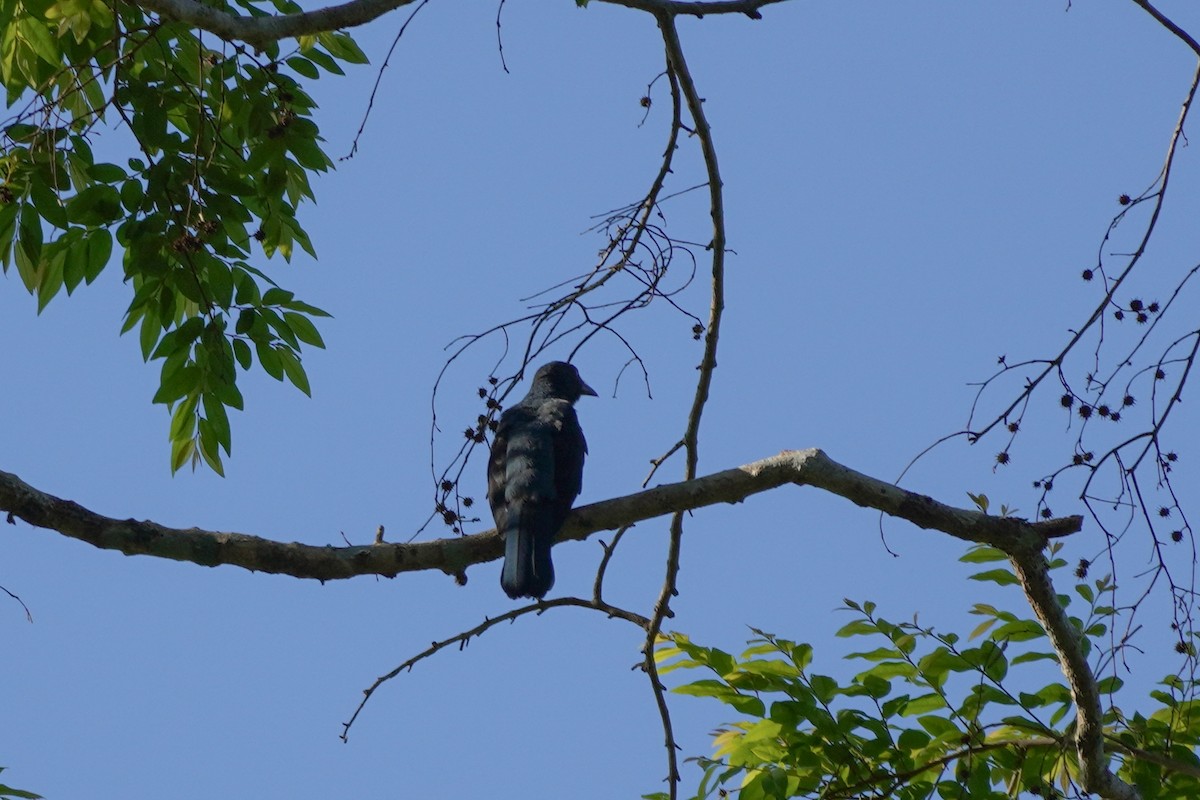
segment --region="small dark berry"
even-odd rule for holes
[[[486,389],[481,387],[477,389],[478,395],[481,399],[486,397],[488,393]]]
[[[1142,310],[1143,304],[1140,299],[1132,299],[1129,304],[1129,309],[1136,312]]]
[[[1093,409],[1087,404],[1083,404],[1079,407],[1078,412],[1079,416],[1084,419],[1087,419],[1091,417]]]
[[[454,483],[449,480],[443,480],[440,485],[440,489],[444,492],[450,492],[454,487]]]
[[[1074,397],[1070,394],[1064,394],[1060,399],[1060,403],[1062,407],[1067,408],[1071,408],[1074,403]]]
[[[996,455],[995,459],[998,464],[1003,465],[1008,464],[1010,460],[1010,456],[1006,451],[1002,451]]]
[[[1087,559],[1080,559],[1075,572],[1076,577],[1081,579],[1087,576],[1090,563]]]
[[[1084,269],[1081,276],[1084,281],[1091,281],[1094,276],[1093,270],[1089,269]]]
[[[1150,313],[1157,313],[1160,307],[1158,302],[1151,302],[1147,308]]]
[[[1182,541],[1183,536],[1183,532],[1181,530],[1177,530],[1170,533],[1171,540],[1177,543]]]
[[[1109,417],[1110,421],[1115,422],[1119,422],[1121,417],[1120,412],[1112,412]]]
[[[1042,485],[1042,481],[1038,480],[1034,480],[1036,481],[1033,481],[1033,488],[1040,488]]]
[[[266,236],[265,232],[261,227],[254,232],[253,237],[255,240],[261,242],[265,240]]]
[[[443,519],[446,525],[453,525],[457,521],[458,517],[454,511],[447,509],[442,514]]]
[[[1094,459],[1094,454],[1090,451],[1088,451],[1083,454],[1084,462],[1090,462]]]
[[[1121,194],[1118,199],[1119,204],[1123,206],[1129,205],[1132,201],[1129,195],[1125,194]]]
[[[641,106],[645,108],[649,108],[653,102],[649,96],[643,96],[639,101]]]
[[[1102,405],[1096,408],[1096,412],[1102,417],[1108,417],[1110,414],[1110,408],[1106,405]]]
[[[1167,518],[1170,517],[1171,512],[1169,508],[1165,507],[1160,507],[1158,510],[1158,515],[1163,518]]]
[[[1187,643],[1181,641],[1177,642],[1174,648],[1177,653],[1184,654],[1188,653],[1189,649]]]
[[[1013,422],[1008,424],[1007,429],[1012,433],[1016,433],[1019,429],[1019,423]]]
[[[1178,460],[1178,456],[1174,451],[1166,453],[1166,457],[1167,461],[1174,462]]]
[[[1136,317],[1137,323],[1141,324],[1145,324],[1148,320],[1148,315],[1144,312],[1139,312]]]
[[[1131,406],[1135,404],[1135,398],[1131,395],[1125,395],[1122,401],[1123,406],[1127,407]]]
[[[463,506],[468,508],[472,507],[474,502],[473,498],[469,497],[463,497],[461,500]]]
[[[496,386],[498,383],[498,379],[494,377],[489,377],[487,382],[493,386]]]
[[[1118,309],[1118,310],[1114,312],[1114,318],[1119,321],[1124,319],[1124,312]]]
[[[693,337],[695,340],[699,340],[704,330],[703,326],[697,323],[693,326],[692,331]]]
[[[1044,487],[1045,491],[1051,491],[1053,488],[1053,482],[1050,480],[1046,480],[1044,483]]]
[[[1074,465],[1081,465],[1084,461],[1082,454],[1075,454],[1072,460]]]
[[[1166,374],[1161,368],[1156,370],[1155,375],[1155,380],[1162,380],[1166,378]]]
[[[464,432],[465,438],[469,440],[473,440],[476,435],[475,430],[471,428],[467,428]]]
[[[1048,519],[1052,517],[1052,511],[1048,508],[1043,508],[1040,513],[1043,518]]]

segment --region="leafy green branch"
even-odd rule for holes
[[[1073,688],[1059,676],[1047,679],[1046,668],[1061,658],[1039,621],[987,604],[975,604],[970,612],[985,618],[966,639],[912,622],[893,623],[879,616],[874,603],[847,600],[844,608],[855,616],[837,635],[882,640],[879,646],[845,655],[845,661],[870,665],[843,682],[813,670],[813,647],[758,631],[741,656],[697,644],[678,632],[662,638],[656,653],[662,672],[703,669],[710,675],[675,687],[675,693],[716,698],[743,717],[716,732],[713,756],[694,759],[703,770],[694,798],[704,798],[736,787],[742,800],[797,797],[832,798],[871,796],[913,800],[933,797],[1012,798],[1024,793],[1048,798],[1083,791]],[[1186,670],[1166,677],[1147,699],[1131,697],[1115,673],[1096,681],[1098,692],[1108,698],[1101,720],[1106,753],[1116,764],[1116,786],[1098,794],[1158,800],[1190,799],[1200,793],[1200,721],[1194,657],[1184,652]],[[1058,595],[1062,608],[1082,605],[1084,613],[1069,617],[1086,651],[1105,664],[1109,622],[1119,614],[1110,603],[1115,586],[1108,577],[1076,583],[1073,596]],[[972,578],[1006,587],[1020,583],[1013,572],[1002,567],[976,573]],[[961,559],[969,564],[1000,561],[1006,554],[987,546],[975,546]],[[1060,570],[1066,565],[1055,542],[1047,569]],[[1137,702],[1143,710],[1125,713],[1117,703]]]
[[[0,269],[13,267],[42,310],[59,292],[94,282],[119,250],[131,296],[122,333],[138,328],[143,358],[163,361],[156,401],[171,409],[171,469],[202,462],[221,474],[221,452],[232,448],[227,408],[243,408],[235,365],[249,371],[256,360],[265,373],[310,392],[301,357],[302,346],[324,347],[313,320],[329,314],[296,298],[250,262],[257,253],[290,261],[296,246],[315,257],[314,247],[296,216],[297,207],[314,198],[308,175],[332,168],[313,117],[317,107],[300,82],[343,72],[342,64],[364,64],[367,58],[348,35],[336,31],[302,38],[286,53],[275,43],[256,53],[244,46],[206,42],[204,34],[126,3],[112,8],[93,0],[18,0],[0,8],[0,74],[14,115],[6,122],[0,144]],[[97,127],[123,129],[140,155],[119,164],[96,157],[91,143]],[[299,9],[291,0],[275,0],[270,8],[287,14]]]

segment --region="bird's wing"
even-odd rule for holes
[[[507,479],[507,457],[509,433],[511,426],[511,416],[505,412],[499,421],[490,452],[487,473],[487,496],[498,530],[503,531],[506,526],[506,504],[505,499]]]
[[[587,448],[586,440],[573,407],[570,402],[558,400],[550,412],[554,434],[554,478],[556,499],[562,505],[564,515],[580,492],[582,487],[582,474]]]

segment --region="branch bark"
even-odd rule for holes
[[[232,14],[195,0],[135,0],[138,6],[159,15],[209,32],[229,41],[241,41],[256,47],[280,40],[364,25],[400,7],[411,4],[416,0],[357,0],[298,13],[261,16],[249,16]],[[762,18],[759,8],[785,0],[711,0],[707,2],[684,2],[680,0],[595,0],[656,14],[681,15],[700,17],[712,14],[742,14],[754,19]]]
[[[364,575],[394,576],[404,572],[437,569],[452,575],[462,575],[467,567],[501,558],[503,545],[495,530],[458,538],[410,544],[377,543],[359,546],[322,546],[282,542],[240,533],[173,528],[151,521],[112,518],[30,486],[11,473],[0,471],[0,511],[7,512],[10,524],[17,519],[102,548],[133,555],[148,555],[207,566],[230,565],[250,570],[324,581]],[[989,544],[1010,552],[1015,545],[1037,550],[1050,537],[1067,535],[1081,529],[1082,517],[1077,516],[1032,523],[1019,519],[988,516],[974,511],[952,507],[842,466],[817,449],[785,452],[744,466],[580,507],[571,514],[558,541],[582,540],[599,531],[611,530],[664,515],[721,503],[737,503],[751,495],[789,484],[814,486],[927,529],[936,529],[966,541]]]
[[[1139,800],[1140,794],[1134,787],[1118,778],[1110,769],[1105,747],[1100,690],[1081,643],[1081,637],[1057,597],[1042,550],[1019,546],[1006,550],[1028,601],[1045,630],[1059,658],[1060,667],[1067,681],[1075,705],[1077,729],[1074,742],[1079,764],[1079,784],[1085,792],[1095,793],[1108,800]]]

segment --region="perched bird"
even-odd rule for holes
[[[550,549],[581,489],[583,468],[587,445],[573,406],[581,395],[596,396],[596,392],[581,379],[576,368],[569,363],[554,361],[540,367],[525,398],[501,414],[490,454],[488,469],[488,498],[496,525],[505,542],[505,557],[500,584],[510,598],[542,598],[555,583]]]

